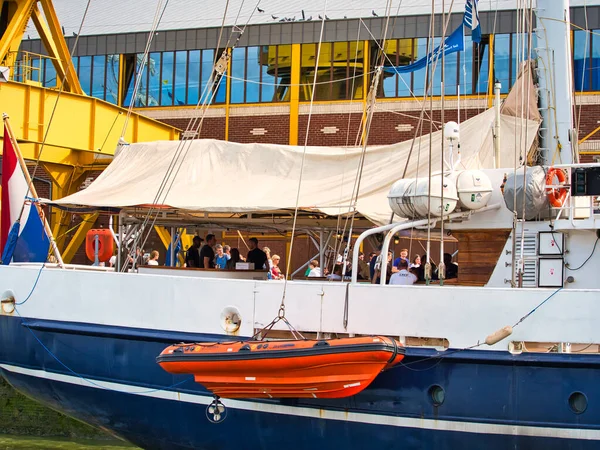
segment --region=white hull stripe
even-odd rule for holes
[[[463,432],[479,434],[508,435],[589,440],[600,441],[600,430],[526,426],[423,419],[330,410],[295,407],[229,399],[222,399],[227,407],[242,410],[273,414],[282,414],[302,417],[344,421],[369,424],[443,431]],[[212,402],[212,397],[205,395],[181,393],[161,390],[156,391],[126,384],[84,379],[76,376],[55,373],[4,364],[0,364],[1,368],[10,372],[55,381],[99,389],[105,389],[130,394],[167,400],[179,401],[196,404],[207,405]]]

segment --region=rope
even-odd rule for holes
[[[285,301],[286,297],[288,280],[290,271],[292,253],[299,209],[299,204],[306,153],[308,145],[308,141],[315,95],[316,91],[316,82],[318,74],[318,68],[322,44],[325,25],[327,6],[327,0],[324,3],[324,8],[321,21],[321,26],[315,61],[315,66],[309,111],[306,129],[300,169],[292,227],[290,241],[290,247],[288,252],[287,259],[290,263],[286,265],[286,275],[284,281],[283,291],[278,316],[275,320],[280,319],[285,319]]]

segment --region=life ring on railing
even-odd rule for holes
[[[555,188],[555,187],[547,187],[547,196],[551,206],[559,208],[563,206],[565,202],[568,192],[566,187]],[[552,186],[554,183],[554,177],[558,178],[559,185],[566,186],[566,181],[567,181],[565,173],[563,170],[554,168],[551,167],[548,171],[546,177],[546,186]]]

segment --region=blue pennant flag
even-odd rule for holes
[[[472,41],[476,43],[481,43],[481,30],[478,11],[478,0],[466,0],[465,11],[463,22],[465,26],[471,30],[472,36]]]
[[[181,251],[181,240],[179,231],[177,231],[175,235],[175,239],[174,262],[173,266],[177,266],[178,260],[178,256]],[[171,260],[170,262],[171,254],[171,245],[170,243],[167,249],[165,263],[166,266],[171,266]]]
[[[409,73],[423,68],[437,57],[441,57],[441,52],[447,55],[448,54],[458,52],[464,50],[464,40],[463,25],[461,24],[454,32],[445,39],[444,46],[440,45],[426,56],[409,65],[399,66],[394,67],[386,66],[383,70],[390,73]]]

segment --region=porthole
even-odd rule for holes
[[[580,414],[584,412],[587,408],[587,402],[588,404],[587,397],[581,392],[573,392],[569,397],[568,401],[570,409],[576,414]]]
[[[444,403],[445,397],[445,391],[441,386],[437,385],[434,385],[429,388],[429,395],[432,402],[434,406],[439,406]]]

